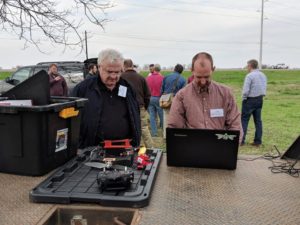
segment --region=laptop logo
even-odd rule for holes
[[[214,134],[216,135],[218,139],[229,140],[234,140],[237,135],[229,135],[226,133],[224,134]]]

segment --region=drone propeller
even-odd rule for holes
[[[110,162],[112,161],[108,161],[107,163],[93,162],[86,162],[85,165],[93,168],[103,169],[104,168],[111,168],[119,170],[127,170],[127,167],[126,166],[118,165],[114,165]]]
[[[107,167],[107,164],[98,162],[86,162],[85,165],[90,167],[95,168],[101,169]]]

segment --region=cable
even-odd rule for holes
[[[275,148],[276,152],[275,154],[272,154],[272,149],[271,152],[255,158],[249,159],[240,159],[238,160],[250,161],[254,161],[258,159],[263,159],[268,160],[272,162],[272,166],[268,167],[271,171],[271,172],[275,174],[284,173],[296,178],[300,177],[300,168],[295,168],[295,167],[298,162],[298,160],[294,160],[290,161],[286,159],[281,159],[285,161],[283,162],[277,162],[273,160],[276,159],[280,159],[282,156],[276,145],[272,146]]]
[[[242,16],[237,15],[227,14],[215,13],[204,11],[199,11],[189,10],[179,9],[171,8],[161,7],[149,5],[140,4],[132,3],[127,3],[117,2],[120,4],[133,6],[137,7],[141,7],[151,9],[159,9],[163,10],[174,11],[184,13],[198,14],[198,15],[202,14],[211,15],[219,16],[230,17],[236,17],[245,19],[249,19],[249,18],[253,19],[257,19],[257,17],[255,16],[250,16],[240,15]]]
[[[272,171],[271,172],[276,174],[279,173],[285,173],[293,177],[298,178],[299,176],[300,168],[295,168],[295,167],[298,162],[298,160],[290,161],[286,160],[286,162],[275,162],[271,160],[273,165],[268,168]]]
[[[264,155],[254,158],[240,159],[238,160],[249,161],[254,161],[258,159],[264,159],[272,161],[274,159],[280,158],[281,156],[281,154],[276,146],[277,145],[272,146],[275,148],[276,152],[275,154],[272,154],[272,149],[271,152],[267,153],[265,153]]]
[[[142,35],[135,34],[119,33],[113,33],[107,34],[109,33],[104,33],[100,34],[100,33],[91,32],[91,34],[98,36],[103,36],[117,38],[126,38],[130,39],[147,40],[158,41],[167,42],[186,43],[197,43],[216,44],[231,44],[235,45],[238,44],[242,44],[257,45],[257,42],[234,41],[221,41],[205,40],[185,39],[172,39],[156,37],[154,36],[150,37],[146,37]]]

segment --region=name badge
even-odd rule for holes
[[[128,88],[122,85],[119,85],[119,87],[118,96],[125,97],[126,97],[127,89]]]
[[[222,109],[211,109],[210,112],[210,117],[214,118],[215,117],[224,117],[224,110]]]

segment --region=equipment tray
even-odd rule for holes
[[[129,189],[125,191],[100,191],[96,179],[100,169],[89,167],[84,164],[90,160],[90,153],[97,147],[90,147],[85,149],[77,156],[58,169],[50,176],[31,191],[29,195],[32,202],[43,203],[58,203],[69,204],[75,202],[98,203],[103,206],[126,207],[131,207],[136,208],[148,206],[158,168],[162,155],[162,151],[158,149],[147,149],[146,153],[149,155],[152,163],[147,165],[145,169],[141,170],[134,169],[134,179]]]

